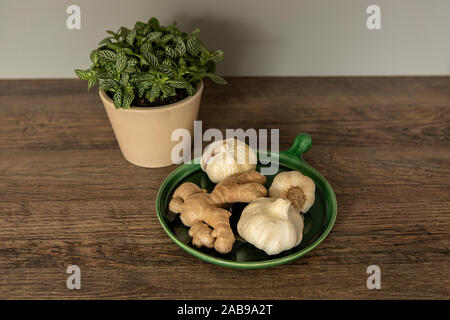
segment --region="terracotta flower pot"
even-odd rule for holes
[[[139,166],[152,168],[168,166],[172,164],[171,157],[172,148],[179,142],[171,141],[171,135],[174,130],[180,128],[189,129],[193,138],[193,131],[194,121],[197,117],[203,89],[203,82],[201,82],[195,94],[184,99],[176,103],[160,107],[132,107],[129,109],[116,109],[112,100],[103,90],[99,92],[123,156],[130,162]]]

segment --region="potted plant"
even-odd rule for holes
[[[226,84],[225,80],[215,73],[216,63],[223,60],[224,54],[221,50],[209,51],[198,38],[199,28],[189,34],[179,30],[174,23],[168,26],[161,26],[154,16],[147,23],[137,22],[131,30],[121,26],[117,32],[106,31],[110,35],[99,43],[100,47],[90,53],[91,67],[86,70],[75,69],[76,74],[80,79],[88,81],[88,90],[98,82],[100,95],[122,153],[127,160],[134,164],[145,167],[160,167],[172,164],[171,157],[171,149],[177,142],[171,141],[171,133],[178,128],[184,128],[193,131],[193,123],[197,118],[203,87],[203,78],[207,77],[219,84]]]

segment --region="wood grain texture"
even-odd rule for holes
[[[96,90],[87,93],[85,82],[75,80],[0,80],[0,298],[101,299],[105,298],[190,299],[292,299],[354,299],[421,298],[448,299],[450,295],[450,128],[450,77],[378,77],[374,78],[231,78],[228,87],[206,83],[199,117],[203,122],[203,128],[280,128],[280,149],[287,149],[297,133],[306,132],[312,136],[313,146],[305,155],[305,159],[328,179],[338,198],[338,217],[334,229],[320,246],[303,258],[283,266],[258,270],[235,270],[209,264],[190,256],[173,243],[159,225],[155,210],[155,197],[160,184],[176,166],[158,169],[145,169],[128,164],[122,157]],[[66,267],[72,264],[80,266],[82,274],[82,290],[66,289]],[[373,263],[381,267],[382,290],[368,290],[366,268]]]

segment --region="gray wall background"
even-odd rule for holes
[[[218,70],[222,75],[288,76],[365,75],[450,75],[450,0],[269,0],[229,0],[225,1],[197,0],[38,0],[33,1],[17,0],[0,0],[0,78],[74,78],[73,68],[89,68],[89,54],[106,35],[106,29],[116,30],[122,25],[132,27],[137,20],[146,21],[152,16],[157,16],[164,25],[176,20],[183,30],[189,32],[197,27],[201,28],[200,39],[212,49],[224,49],[225,57]],[[381,6],[381,20],[382,30],[368,30],[366,26],[366,9],[371,3]],[[81,6],[81,30],[68,30],[65,23],[68,16],[66,9],[71,3]]]

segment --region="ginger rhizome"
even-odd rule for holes
[[[241,202],[249,203],[257,198],[266,196],[267,192],[263,185],[267,178],[255,171],[250,171],[231,176],[220,182],[216,186],[211,194],[207,193],[199,187],[193,183],[189,182],[184,183],[177,188],[169,205],[169,209],[175,213],[180,213],[180,218],[183,224],[190,227],[189,234],[192,238],[192,244],[197,247],[206,246],[204,247],[213,248],[217,251],[224,254],[230,252],[235,240],[229,221],[231,214],[229,211],[223,208],[230,203]]]
[[[214,202],[218,204],[227,204],[239,202],[249,203],[255,199],[266,195],[267,191],[263,185],[266,181],[265,176],[256,171],[253,170],[233,175],[225,179],[218,183],[211,194]]]
[[[226,253],[230,251],[235,240],[234,236],[229,223],[230,212],[221,208],[212,201],[210,194],[206,193],[194,183],[186,182],[179,186],[175,192],[172,199],[169,204],[169,209],[173,212],[180,213],[180,218],[183,224],[190,227],[189,234],[192,238],[192,244],[197,247],[205,246],[210,248],[214,247],[217,252]]]

